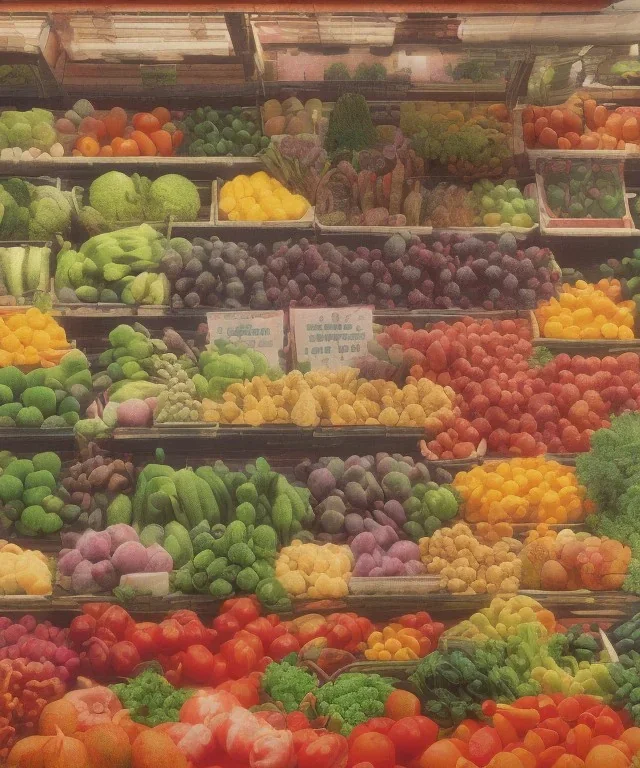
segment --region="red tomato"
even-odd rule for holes
[[[116,674],[122,677],[129,677],[135,668],[141,661],[140,655],[135,645],[131,642],[125,640],[116,643],[109,649],[109,658],[112,668]]]
[[[279,661],[291,653],[297,653],[300,649],[300,644],[296,637],[290,634],[285,634],[277,638],[269,645],[268,653],[275,661]]]
[[[395,765],[396,759],[395,746],[392,740],[386,735],[374,732],[361,734],[350,744],[348,765],[351,766],[361,762],[370,762],[376,768],[391,768]]]
[[[184,648],[184,630],[182,625],[175,619],[166,619],[158,625],[157,643],[160,650],[170,654],[176,653]]]
[[[417,757],[429,746],[437,740],[439,726],[428,718],[420,715],[403,718],[396,721],[389,731],[388,736],[393,741],[399,759]]]
[[[334,733],[326,733],[302,747],[297,754],[298,768],[345,768],[349,755],[348,743],[345,737]],[[387,768],[392,768],[393,764]]]

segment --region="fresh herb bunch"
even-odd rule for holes
[[[123,707],[128,710],[133,721],[152,727],[168,722],[178,722],[180,710],[185,701],[193,695],[194,690],[185,688],[176,689],[161,675],[151,670],[146,670],[128,682],[110,686],[111,690],[117,695]]]

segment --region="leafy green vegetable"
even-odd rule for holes
[[[348,736],[356,726],[374,717],[379,717],[383,715],[385,702],[393,690],[392,680],[376,674],[347,673],[340,676],[333,682],[326,683],[318,689],[316,706],[319,714],[327,716],[339,726],[341,734]]]
[[[280,663],[273,662],[266,667],[261,683],[263,691],[275,701],[282,703],[286,712],[292,712],[297,710],[306,695],[317,688],[318,683],[317,678],[302,667],[297,666],[297,654],[291,654],[283,659]]]
[[[128,682],[110,686],[111,690],[117,695],[124,708],[129,710],[129,715],[133,721],[152,727],[159,725],[165,722],[177,722],[179,718],[179,711],[185,701],[193,695],[194,691],[186,688],[176,689],[161,675],[151,670],[146,670]]]

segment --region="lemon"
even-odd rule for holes
[[[250,176],[249,178],[252,184],[258,183],[262,184],[269,183],[270,179],[269,175],[264,171],[258,171]]]
[[[282,186],[274,190],[274,194],[279,200],[283,201],[291,197],[291,192]]]
[[[271,220],[276,221],[283,221],[287,219],[287,214],[283,207],[279,206],[272,209],[270,214]]]

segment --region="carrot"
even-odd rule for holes
[[[135,130],[131,135],[129,140],[135,142],[139,148],[139,154],[146,156],[155,156],[157,153],[155,144],[152,140],[149,135],[139,130]]]

